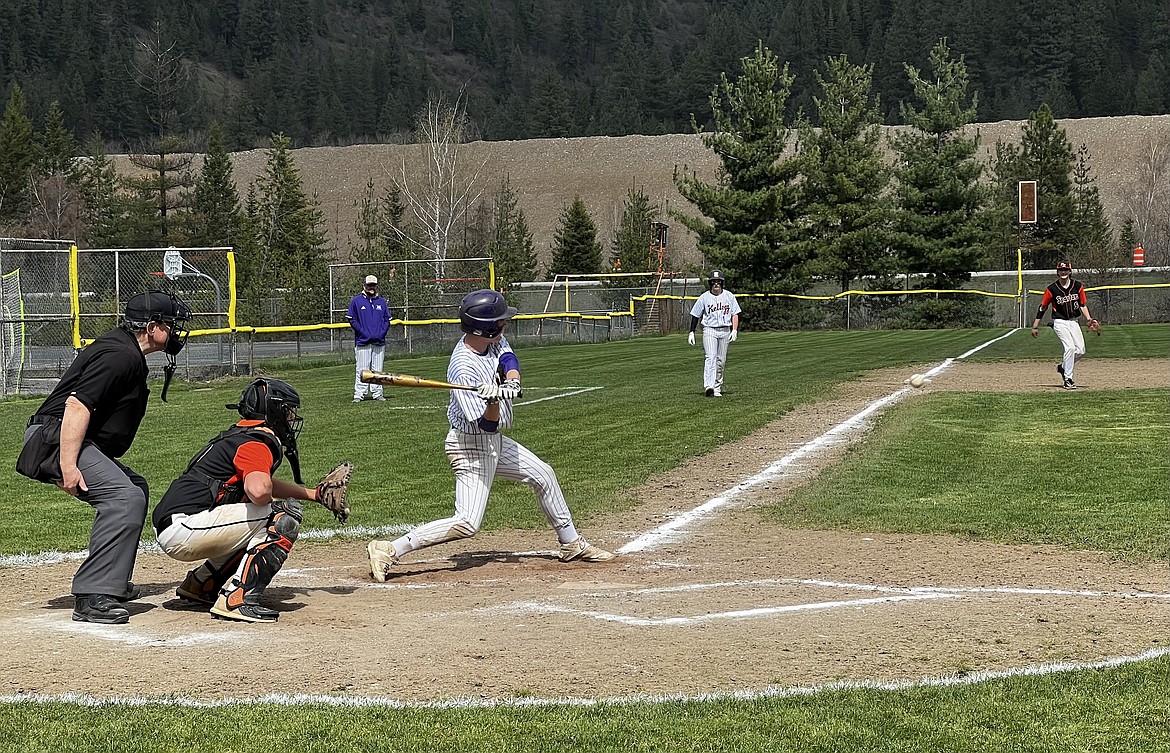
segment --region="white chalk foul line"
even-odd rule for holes
[[[620,555],[653,549],[675,539],[676,532],[724,507],[752,489],[785,476],[794,464],[816,454],[829,445],[841,441],[846,435],[861,428],[872,415],[905,397],[911,388],[903,388],[872,403],[864,409],[821,435],[767,466],[763,471],[740,482],[730,489],[622,546],[617,550]]]
[[[1170,654],[1170,648],[1156,648],[1134,655],[1121,656],[1095,661],[1045,663],[1001,670],[991,670],[896,681],[841,681],[811,686],[771,686],[756,690],[725,691],[695,694],[635,694],[603,698],[566,696],[554,698],[525,697],[501,699],[467,698],[417,702],[403,701],[386,696],[360,697],[345,695],[276,694],[251,697],[202,700],[180,696],[164,697],[124,696],[101,698],[79,693],[51,694],[12,694],[0,696],[0,704],[46,704],[67,703],[90,708],[123,707],[171,707],[204,709],[240,706],[323,706],[328,707],[445,710],[475,709],[654,705],[693,702],[751,701],[812,696],[840,691],[865,690],[896,692],[924,688],[967,686],[1016,677],[1035,677],[1080,671],[1110,669],[1158,659]]]
[[[692,616],[645,618],[594,611],[533,602],[519,602],[501,607],[494,607],[489,610],[515,613],[562,613],[639,627],[662,627],[685,626],[719,620],[737,620],[808,611],[862,607],[896,602],[956,598],[954,595],[942,593],[923,593],[895,596],[887,596],[848,600],[839,600],[716,612]]]
[[[723,508],[747,492],[759,486],[791,475],[795,464],[806,458],[817,455],[832,445],[849,439],[863,427],[869,418],[913,392],[913,388],[904,387],[869,404],[866,408],[767,466],[764,470],[740,482],[726,491],[618,548],[617,553],[626,554],[654,549],[661,545],[678,539],[679,531]],[[1011,335],[1017,330],[1013,329],[1004,335],[997,337],[969,350],[957,358],[947,358],[940,364],[923,373],[932,378],[948,370],[956,361],[963,359]]]

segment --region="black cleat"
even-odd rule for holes
[[[710,397],[714,396],[715,392],[716,391],[712,388],[707,388],[704,393],[706,397]]]
[[[1058,363],[1056,367],[1057,372],[1061,375],[1062,379],[1063,378],[1065,373],[1064,368],[1062,363]]]
[[[78,621],[102,624],[126,624],[129,620],[129,611],[121,605],[115,597],[105,594],[77,595],[72,616],[73,621]]]

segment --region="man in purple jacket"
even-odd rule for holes
[[[346,316],[355,334],[355,352],[356,368],[353,403],[362,403],[368,390],[373,400],[384,401],[383,386],[376,384],[365,384],[359,379],[363,370],[381,371],[383,367],[386,335],[389,327],[390,315],[388,303],[377,291],[378,281],[376,276],[368,275],[365,279],[363,291],[351,300]]]

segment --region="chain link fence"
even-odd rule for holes
[[[48,391],[73,358],[72,323],[69,277],[71,241],[0,238],[0,372],[0,395]]]
[[[116,325],[129,297],[149,288],[176,293],[192,306],[196,331],[178,358],[179,376],[188,380],[252,372],[262,363],[279,370],[282,359],[326,363],[353,362],[352,334],[344,319],[350,299],[360,291],[366,274],[375,274],[396,320],[387,337],[387,360],[417,354],[449,352],[459,337],[458,304],[466,293],[493,284],[490,258],[450,260],[440,267],[429,261],[405,260],[330,265],[327,320],[295,328],[280,316],[285,296],[279,290],[266,297],[276,326],[255,328],[250,321],[235,321],[236,299],[231,248],[78,249],[75,286],[71,281],[70,241],[0,239],[0,395],[46,393],[73,360],[75,338],[85,343]],[[621,275],[513,284],[504,295],[522,313],[509,325],[508,338],[517,344],[590,343],[687,331],[694,299],[706,289],[704,279]],[[969,326],[1015,326],[1031,321],[1044,288],[1056,277],[1053,272],[1023,272],[1024,295],[1018,296],[1018,271],[976,273],[966,288],[993,295],[937,293],[840,294],[830,281],[807,292],[818,299],[739,294],[746,327],[877,329],[897,326],[901,312],[925,299],[966,307],[977,314]],[[1076,276],[1087,285],[1093,315],[1111,324],[1170,321],[1170,267],[1078,270]],[[153,376],[158,376],[166,359],[160,353],[147,357]],[[893,290],[912,288],[915,280],[901,276],[892,282]],[[73,317],[73,295],[77,302],[77,319]]]

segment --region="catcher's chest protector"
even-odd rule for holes
[[[273,475],[282,462],[282,446],[279,440],[271,433],[258,427],[233,426],[213,439],[192,459],[183,475],[194,477],[206,487],[211,497],[209,507],[239,502],[244,499],[243,480],[238,477],[233,461],[237,451],[244,444],[255,441],[263,442],[271,452],[273,460],[269,473]]]

